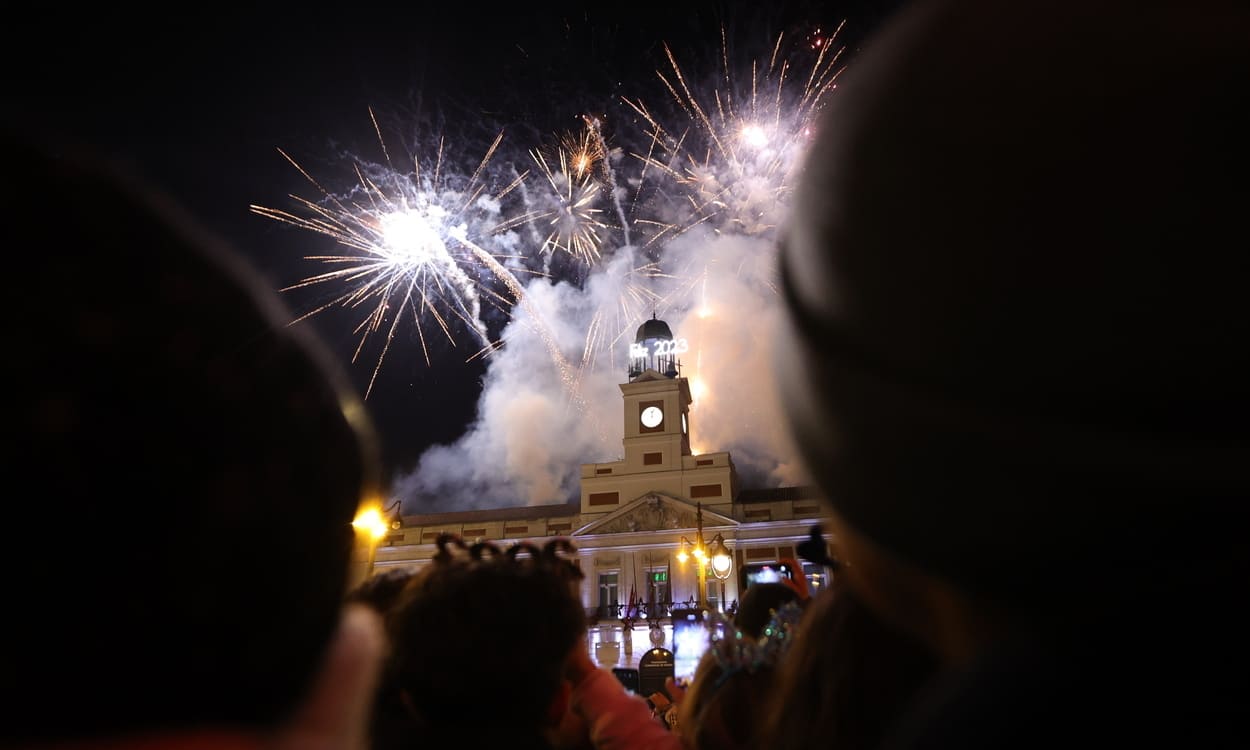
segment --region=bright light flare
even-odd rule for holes
[[[769,138],[767,133],[763,127],[755,124],[747,124],[742,127],[739,137],[740,141],[746,146],[758,149],[765,148],[769,143]]]
[[[351,525],[358,531],[366,534],[374,541],[380,540],[387,534],[389,527],[382,515],[381,510],[376,506],[370,506],[360,510]]]
[[[691,396],[696,403],[700,403],[702,399],[707,395],[708,389],[703,379],[696,376],[690,379],[689,383],[691,390]]]
[[[378,252],[405,268],[415,269],[435,259],[448,256],[447,248],[439,234],[425,217],[414,211],[403,211],[384,215],[381,219],[381,241]]]

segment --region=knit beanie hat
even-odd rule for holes
[[[1250,95],[1250,11],[1233,2],[1177,3],[921,0],[904,9],[852,62],[822,119],[801,179],[779,261],[786,312],[776,357],[783,398],[802,455],[841,519],[900,557],[986,594],[1034,596],[1039,586],[1074,584],[1060,572],[1121,571],[1169,556],[1195,554],[1243,513],[1250,486],[1250,315],[1247,304]]]

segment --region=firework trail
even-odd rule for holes
[[[616,171],[607,157],[609,149],[602,133],[601,122],[598,117],[588,116],[583,116],[583,120],[586,125],[586,139],[594,144],[595,152],[600,156],[605,178],[606,186],[612,201],[623,235],[623,243],[626,247],[631,245],[631,236],[629,222],[626,216],[618,190]]]
[[[603,161],[607,187],[622,235],[622,248],[632,249],[633,225],[637,224],[640,230],[647,230],[648,239],[640,249],[641,261],[618,269],[616,285],[621,291],[609,303],[601,304],[594,312],[587,327],[580,370],[583,374],[594,369],[601,354],[608,353],[609,367],[617,369],[618,363],[613,354],[621,350],[620,341],[632,332],[638,321],[667,307],[670,299],[681,293],[678,288],[664,295],[656,290],[656,281],[675,278],[665,271],[660,263],[646,256],[651,250],[680,235],[688,226],[640,215],[638,211],[645,181],[641,175],[635,182],[637,186],[630,195],[617,183],[617,171],[607,155],[611,153],[603,136],[600,118],[584,115],[588,137],[597,142],[599,152],[606,155]]]

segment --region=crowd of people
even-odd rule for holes
[[[157,190],[71,146],[12,134],[4,201],[11,256],[11,465],[82,532],[57,545],[36,502],[14,498],[7,562],[12,608],[4,647],[1,746],[32,749],[379,750],[467,743],[550,750],[859,749],[1100,746],[1248,747],[1246,620],[1240,600],[1250,547],[1242,538],[1250,497],[1250,316],[1244,303],[1246,214],[1250,196],[1250,10],[1241,2],[913,0],[864,46],[820,120],[798,184],[778,259],[782,309],[773,360],[793,442],[826,497],[835,576],[817,595],[760,590],[719,632],[687,688],[671,687],[680,720],[666,724],[590,657],[573,547],[563,538],[503,547],[443,536],[432,564],[347,587],[354,513],[383,492],[376,435],[357,395],[318,339],[291,318],[261,276]]]

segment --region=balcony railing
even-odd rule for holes
[[[693,597],[685,601],[644,603],[639,606],[638,616],[634,620],[634,624],[671,619],[671,613],[674,608],[683,609],[692,609],[697,605]],[[612,624],[622,621],[626,613],[627,604],[602,604],[596,607],[587,609],[587,617],[592,625]],[[738,606],[738,601],[734,600],[725,606],[726,613],[731,617],[736,613]]]

